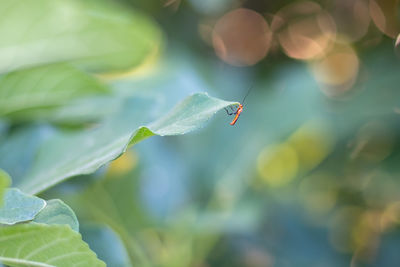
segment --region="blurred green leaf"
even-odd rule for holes
[[[154,266],[150,263],[158,261],[154,257],[152,260],[141,242],[142,237],[140,232],[142,228],[151,226],[151,222],[139,202],[138,195],[139,186],[136,177],[131,175],[126,175],[115,179],[112,179],[116,177],[109,177],[100,180],[89,187],[85,191],[78,193],[76,191],[69,195],[63,197],[70,206],[76,211],[78,216],[82,221],[95,222],[108,225],[112,229],[119,235],[124,244],[134,266]]]
[[[180,135],[199,128],[218,111],[230,105],[235,105],[237,102],[228,102],[202,94],[196,94],[186,99],[169,113],[155,122],[143,126],[146,114],[151,110],[153,104],[128,104],[129,113],[125,112],[113,117],[98,128],[78,133],[63,133],[56,136],[42,146],[36,159],[31,169],[24,178],[15,185],[28,193],[36,194],[70,177],[93,172],[103,165],[121,155],[129,145],[135,144],[144,139],[153,135]]]
[[[96,94],[108,92],[108,89],[93,78],[78,70],[66,64],[58,64],[39,67],[10,73],[0,77],[0,116],[10,116],[20,118],[31,118],[35,116],[42,118],[48,114],[53,112],[53,108],[65,104],[74,99]]]
[[[86,243],[82,241],[80,234],[72,230],[69,226],[61,225],[49,225],[32,223],[0,228],[0,262],[12,266],[56,266],[60,267],[65,266],[105,266],[104,262],[97,259],[96,254],[91,251]]]
[[[35,217],[33,221],[38,223],[51,224],[66,224],[70,226],[75,231],[79,232],[79,223],[77,219],[75,214],[69,206],[68,206],[62,201],[58,199],[54,199],[47,201],[46,207],[39,212]]]
[[[137,12],[123,8],[105,1],[43,0],[34,1],[28,0],[17,1],[9,0],[2,0],[0,4],[0,10],[2,10],[2,19],[0,23],[0,35],[2,39],[0,46],[0,74],[23,68],[57,62],[68,61],[75,61],[92,70],[99,71],[118,70],[130,68],[139,64],[159,47],[161,35],[157,26],[148,18]]]
[[[81,231],[82,235],[84,241],[87,242],[92,249],[98,256],[102,260],[109,266],[121,267],[125,266],[132,266],[125,248],[119,236],[109,227],[105,225],[99,224],[86,224],[81,227]]]
[[[11,179],[7,173],[4,170],[0,169],[0,207],[2,206],[3,202],[3,198],[6,188],[10,185],[11,181]]]
[[[25,194],[18,189],[14,188],[6,190],[4,201],[4,205],[0,209],[0,224],[4,224],[11,225],[21,222],[32,220],[36,215],[41,210],[45,207],[46,203],[45,201],[39,198],[34,196],[30,196]]]
[[[103,223],[108,225],[119,234],[130,256],[134,266],[181,266],[191,266],[196,262],[202,262],[219,238],[218,230],[228,232],[247,223],[243,223],[249,213],[239,215],[228,212],[218,215],[212,212],[201,213],[192,209],[187,209],[159,222],[150,217],[143,208],[143,204],[140,200],[140,187],[136,176],[132,173],[122,177],[108,176],[94,184],[82,192],[66,196],[66,201],[76,210],[79,217],[85,221]],[[249,217],[254,217],[252,213]]]
[[[53,110],[53,112],[46,112],[45,117],[48,121],[58,123],[65,125],[76,125],[78,126],[87,123],[97,122],[102,119],[118,111],[120,105],[123,104],[123,100],[114,94],[100,95],[84,97],[79,99],[75,99],[65,105]]]

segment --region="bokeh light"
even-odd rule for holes
[[[258,157],[257,166],[259,174],[263,180],[269,185],[273,187],[286,185],[288,183],[294,178],[297,173],[298,169],[298,156],[295,149],[291,145],[287,144],[280,144],[268,146],[262,150]]]
[[[325,216],[333,209],[336,204],[338,196],[338,184],[334,176],[330,175],[327,173],[316,173],[316,174],[305,177],[300,184],[299,191],[300,197],[304,204],[304,206],[308,213],[307,215],[309,219],[313,220],[317,224],[325,224]]]
[[[357,55],[354,49],[346,45],[337,45],[322,58],[310,63],[310,65],[316,79],[320,84],[320,88],[327,96],[334,97],[342,96],[343,94],[348,92],[352,87],[357,79],[360,66],[360,63]]]
[[[200,21],[198,25],[198,32],[200,37],[207,45],[212,46],[213,39],[212,41],[213,28],[216,22],[216,21],[208,19],[203,19],[205,20]]]
[[[352,237],[354,244],[355,257],[360,258],[364,261],[371,261],[376,257],[376,253],[379,246],[380,238],[380,217],[381,215],[379,211],[372,210],[368,210],[363,212],[354,226],[352,233]]]
[[[381,227],[382,231],[387,231],[391,228],[394,228],[400,224],[400,201],[395,201],[397,202],[390,203],[385,209],[382,214],[381,219]]]
[[[329,125],[328,125],[320,120],[315,120],[306,123],[298,129],[292,134],[288,140],[290,144],[295,150],[299,160],[299,165],[302,171],[309,170],[313,168],[319,164],[323,160],[324,160],[331,150],[333,146],[334,142],[334,136],[331,134]]]
[[[368,175],[364,185],[362,186],[363,192],[363,197],[368,206],[372,208],[379,209],[384,209],[392,203],[400,201],[400,196],[397,189],[399,185],[393,178],[391,175],[382,171],[375,171]]]
[[[330,224],[329,226],[330,230],[329,235],[329,239],[333,247],[338,251],[347,253],[356,250],[357,246],[356,242],[353,235],[355,229],[361,218],[363,213],[363,209],[357,206],[345,206],[338,209],[330,220]]]
[[[353,160],[357,159],[366,162],[373,163],[377,163],[383,160],[390,155],[394,146],[395,141],[394,136],[393,129],[386,124],[382,122],[376,121],[371,121],[362,126],[359,130],[355,139],[351,145],[352,151],[350,155]]]
[[[269,26],[263,17],[258,13],[249,9],[241,8],[232,11],[226,14],[218,20],[213,30],[212,38],[215,51],[220,58],[231,65],[240,66],[247,66],[255,64],[266,56],[271,45],[271,31]]]
[[[369,0],[369,6],[370,14],[375,24],[380,31],[386,35],[394,39],[396,38],[400,32],[399,8],[399,0]]]
[[[359,40],[367,34],[371,19],[369,13],[368,0],[336,0],[331,2],[332,7],[327,8],[329,12],[334,19],[337,30],[337,36],[336,41],[347,43],[355,42]]]
[[[243,257],[243,266],[254,267],[271,267],[275,266],[274,258],[269,252],[264,249],[262,251],[260,248],[254,247],[250,247],[246,249],[246,250]]]
[[[283,8],[275,15],[271,24],[271,28],[275,35],[277,35],[279,42],[283,50],[289,57],[302,60],[308,60],[320,57],[329,50],[335,39],[336,33],[336,26],[332,17],[317,4],[317,3],[309,1],[304,1],[302,2],[298,2],[288,5]]]

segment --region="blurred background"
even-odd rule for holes
[[[98,64],[85,64],[82,69],[110,90],[106,97],[94,97],[91,93],[57,104],[55,109],[22,115],[14,114],[2,123],[3,141],[16,132],[25,141],[18,143],[29,154],[56,129],[76,131],[109,114],[125,99],[151,95],[157,99],[157,104],[144,111],[154,117],[161,116],[187,95],[201,90],[221,99],[240,102],[252,86],[244,105],[244,111],[235,126],[228,125],[232,118],[221,111],[201,130],[183,136],[150,138],[134,146],[119,158],[91,175],[71,179],[42,194],[44,198],[60,198],[72,207],[78,217],[83,238],[109,266],[238,266],[261,267],[400,266],[400,220],[400,100],[399,52],[396,39],[400,31],[399,0],[332,0],[310,1],[211,0],[121,0],[95,2],[96,10],[106,9],[110,3],[124,7],[107,19],[118,21],[124,13],[139,12],[154,22],[160,33],[154,51],[137,68],[127,71],[125,67],[106,74]],[[13,169],[3,161],[3,168],[17,178],[22,168]]]

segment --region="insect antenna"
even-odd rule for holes
[[[252,85],[248,90],[244,98],[243,97],[242,105],[244,105],[245,100],[249,94],[252,89],[253,89],[254,85]]]

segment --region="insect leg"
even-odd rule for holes
[[[234,114],[236,114],[232,112],[231,114],[228,110],[229,109],[224,108],[227,113],[229,116]]]

